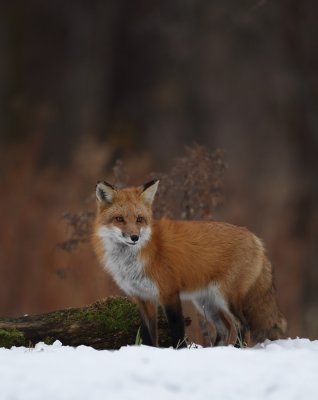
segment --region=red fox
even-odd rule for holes
[[[263,341],[267,338],[273,340],[285,337],[286,322],[277,305],[274,291],[271,266],[267,258],[261,241],[252,233],[244,228],[221,222],[209,221],[178,221],[166,219],[152,220],[152,205],[159,183],[157,179],[138,187],[119,189],[106,182],[99,182],[96,187],[97,213],[94,228],[93,242],[96,253],[103,267],[111,274],[118,285],[126,294],[134,298],[140,309],[142,320],[141,332],[143,344],[158,346],[156,315],[158,304],[162,305],[166,314],[174,347],[185,346],[185,331],[181,303],[181,299],[191,299],[196,307],[215,327],[218,335],[217,344],[235,343],[237,338],[236,327],[237,321],[246,333],[250,333],[253,343]]]

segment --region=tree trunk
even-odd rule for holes
[[[123,346],[135,344],[139,327],[141,322],[137,306],[126,298],[118,297],[111,297],[82,308],[72,308],[39,315],[28,315],[16,318],[0,318],[0,347],[23,346],[32,346],[41,341],[50,344],[56,340],[60,340],[65,345],[75,346],[84,345],[90,346],[96,349],[117,349]],[[158,324],[159,332],[159,345],[166,347],[170,345],[169,335],[167,333],[167,324],[162,312],[160,312]]]

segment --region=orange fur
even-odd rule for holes
[[[107,246],[99,233],[99,228],[116,229],[130,242],[133,235],[142,238],[143,228],[151,228],[151,237],[136,250],[136,260],[142,264],[144,276],[152,282],[158,290],[157,295],[151,296],[134,293],[145,321],[150,328],[154,344],[157,340],[153,321],[155,317],[153,305],[158,302],[165,306],[172,304],[177,309],[180,296],[192,296],[210,288],[212,299],[208,300],[206,291],[200,304],[211,308],[211,317],[221,328],[225,326],[226,333],[222,338],[224,343],[233,343],[236,339],[235,333],[238,320],[248,335],[250,329],[253,342],[284,337],[286,330],[286,323],[277,306],[273,287],[271,266],[266,257],[263,245],[259,239],[247,229],[222,222],[208,221],[177,221],[165,219],[151,220],[151,205],[158,183],[153,183],[149,186],[118,190],[107,184],[100,184],[97,194],[98,203],[93,242],[98,257],[103,264],[107,263]],[[118,222],[119,215],[125,222]],[[120,257],[120,253],[116,253],[116,257]],[[127,243],[128,248],[131,243]]]

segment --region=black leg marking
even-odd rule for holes
[[[155,347],[156,345],[151,337],[147,324],[142,317],[141,329],[140,332],[141,334],[142,344]]]
[[[172,302],[164,306],[165,311],[172,339],[172,344],[174,348],[181,348],[187,346],[185,339],[185,334],[184,321],[181,304],[178,294]]]

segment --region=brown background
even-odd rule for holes
[[[217,0],[148,1],[144,0],[72,0],[67,1],[13,0],[0,2],[0,316],[42,312],[72,306],[79,306],[116,292],[116,287],[97,265],[88,243],[68,254],[55,246],[68,236],[68,225],[60,218],[64,212],[94,209],[94,183],[100,179],[112,179],[112,167],[118,158],[123,160],[134,183],[142,183],[150,171],[168,171],[176,156],[182,155],[184,145],[195,141],[211,148],[223,148],[228,167],[224,181],[225,201],[214,217],[247,226],[264,240],[276,272],[276,283],[280,304],[289,321],[291,335],[318,338],[318,215],[317,211],[318,71],[318,3],[314,0],[251,1]]]

